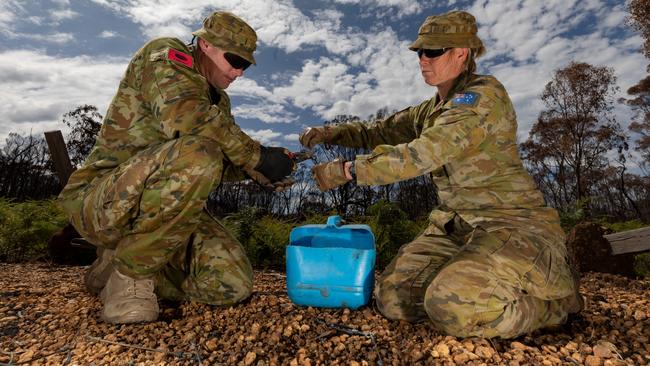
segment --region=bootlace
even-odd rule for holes
[[[144,299],[149,298],[155,297],[154,292],[154,281],[150,279],[139,279],[141,280],[130,279],[129,284],[126,291],[135,297]]]

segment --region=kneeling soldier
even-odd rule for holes
[[[456,11],[441,15],[428,17],[420,28],[418,37],[409,49],[417,52],[422,75],[426,83],[437,88],[438,94],[416,106],[407,108],[375,124],[352,123],[306,129],[299,139],[308,148],[323,143],[374,149],[371,154],[357,156],[354,161],[335,160],[315,167],[313,173],[321,189],[327,190],[355,178],[359,185],[382,185],[429,174],[438,191],[440,204],[429,216],[429,225],[419,237],[403,246],[379,279],[375,294],[379,309],[387,318],[414,321],[429,318],[437,328],[449,335],[511,338],[545,327],[564,323],[570,313],[580,312],[582,305],[577,283],[566,261],[565,236],[560,226],[557,211],[545,206],[543,198],[519,158],[516,139],[517,124],[514,108],[503,85],[492,76],[475,74],[475,59],[484,52],[474,17],[466,12]]]
[[[99,257],[86,274],[86,285],[91,292],[101,292],[103,320],[113,323],[154,321],[159,313],[157,297],[179,300],[187,299],[217,305],[233,304],[248,297],[252,290],[252,269],[240,243],[228,233],[222,224],[203,209],[209,193],[225,179],[243,179],[245,174],[273,190],[289,183],[293,164],[285,149],[262,146],[243,132],[232,118],[229,96],[223,91],[253,63],[257,37],[255,31],[241,19],[227,12],[216,12],[204,20],[203,27],[193,33],[198,42],[188,45],[175,38],[158,38],[144,45],[133,57],[108,110],[95,146],[82,167],[73,174],[59,198],[76,229],[89,241],[98,246]]]

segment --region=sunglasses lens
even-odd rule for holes
[[[237,55],[230,53],[226,53],[225,52],[224,57],[233,68],[237,69],[246,70],[251,64],[250,62],[244,59]]]
[[[435,58],[440,56],[445,53],[447,49],[418,49],[417,53],[419,58],[423,57],[421,56],[423,55],[427,57],[428,58]]]

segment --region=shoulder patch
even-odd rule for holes
[[[479,94],[474,92],[463,92],[465,93],[460,93],[456,94],[452,100],[452,103],[456,105],[467,105],[474,106],[476,105],[479,98]]]
[[[193,58],[189,55],[185,53],[172,48],[169,48],[167,55],[167,59],[181,64],[187,67],[192,68],[193,66]]]

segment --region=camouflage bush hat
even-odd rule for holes
[[[418,38],[409,47],[410,50],[416,51],[421,48],[428,49],[437,49],[458,47],[459,48],[470,48],[479,50],[478,55],[482,54],[484,50],[483,44],[477,35],[477,27],[475,17],[464,11],[452,11],[441,15],[428,16],[419,29]]]
[[[231,13],[223,11],[216,11],[203,20],[203,27],[192,33],[195,36],[203,39],[216,47],[228,52],[231,52],[254,64],[256,63],[253,54],[256,48],[257,35],[255,31],[242,19]]]

